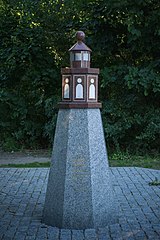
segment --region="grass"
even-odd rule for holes
[[[159,178],[154,178],[156,179],[148,184],[151,186],[160,186],[160,180],[157,179]]]
[[[139,155],[135,155],[127,153],[118,152],[114,152],[116,153],[109,154],[109,165],[112,167],[141,167],[146,168],[159,169],[160,171],[160,155],[143,155],[145,156]],[[34,163],[16,164],[6,164],[0,165],[0,167],[8,167],[27,168],[37,168],[42,167],[42,168],[46,167],[50,167],[50,162],[41,163],[35,162]]]
[[[160,156],[159,154],[155,155],[147,155],[147,154],[143,156],[141,155],[131,155],[133,154],[118,152],[120,153],[114,153],[110,155],[109,156],[109,162],[110,166],[115,167],[141,167],[145,168],[160,169]]]

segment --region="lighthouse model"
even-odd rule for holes
[[[59,110],[54,140],[52,159],[47,188],[43,218],[43,223],[61,228],[76,229],[80,229],[104,227],[117,221],[117,210],[113,193],[108,162],[100,110],[102,104],[98,102],[98,77],[99,69],[95,68],[90,68],[90,59],[91,49],[86,46],[83,41],[85,36],[82,31],[77,31],[77,43],[69,49],[70,53],[70,68],[62,68],[62,100],[59,104]]]

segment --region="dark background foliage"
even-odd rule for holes
[[[86,44],[93,49],[91,66],[101,68],[99,93],[103,105],[102,114],[105,133],[108,147],[112,149],[128,150],[133,152],[138,151],[158,151],[160,143],[160,110],[159,106],[160,100],[160,76],[159,72],[160,66],[160,2],[155,0],[85,0],[74,1],[26,0],[0,0],[0,144],[5,149],[14,150],[22,148],[45,148],[51,145],[58,111],[56,106],[61,97],[61,81],[60,68],[69,65],[69,57],[68,50],[75,42],[75,34],[78,29],[86,32]]]

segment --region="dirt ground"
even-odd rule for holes
[[[41,149],[43,150],[26,150],[22,152],[5,152],[1,150],[0,151],[0,165],[5,164],[21,164],[26,163],[41,162],[39,163],[49,162],[51,159],[51,152],[49,150],[45,150]]]

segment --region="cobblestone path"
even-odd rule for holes
[[[150,186],[149,182],[154,181],[156,176],[160,181],[160,171],[140,168],[115,168],[111,168],[111,169],[115,194],[119,205],[119,223],[98,229],[74,230],[59,229],[54,227],[47,226],[41,223],[49,170],[48,168],[0,168],[0,239],[5,240],[77,240],[116,240],[125,239],[129,240],[133,239],[142,240],[146,239],[155,240],[160,240],[160,186]]]

